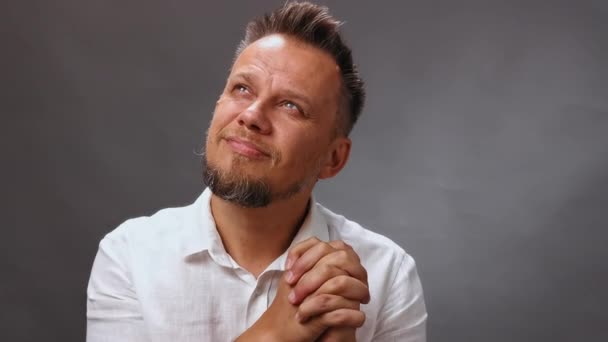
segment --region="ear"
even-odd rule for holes
[[[352,141],[347,137],[337,137],[332,143],[324,162],[321,166],[318,178],[321,179],[325,179],[333,177],[341,171],[346,164],[348,160],[350,153]]]

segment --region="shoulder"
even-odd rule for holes
[[[132,218],[125,221],[105,236],[102,241],[111,241],[141,248],[164,248],[173,241],[175,241],[177,236],[186,228],[188,220],[192,210],[190,205],[187,206],[162,209],[151,215]]]

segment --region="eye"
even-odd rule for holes
[[[300,107],[296,104],[290,101],[284,101],[283,104],[284,107],[291,111],[296,111],[300,113],[304,113],[303,112]]]
[[[245,86],[242,84],[237,84],[236,86],[235,84],[234,90],[235,90],[240,93],[248,93],[249,91],[249,89]]]
[[[298,110],[298,106],[296,105],[292,102],[287,101],[286,103],[285,101],[285,106],[290,109]]]

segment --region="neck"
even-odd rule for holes
[[[211,196],[211,210],[220,236],[227,252],[239,265],[253,274],[256,278],[263,271],[277,258],[287,250],[298,231],[306,215],[311,191],[303,191],[286,200],[273,202],[265,208],[245,208],[224,200],[214,195]]]

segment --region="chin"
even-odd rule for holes
[[[260,180],[264,178],[268,175],[268,170],[265,168],[261,168],[250,160],[246,158],[236,157],[230,160],[217,163],[211,162],[216,167],[218,171],[227,176],[234,179],[245,179],[251,181],[256,181]]]

